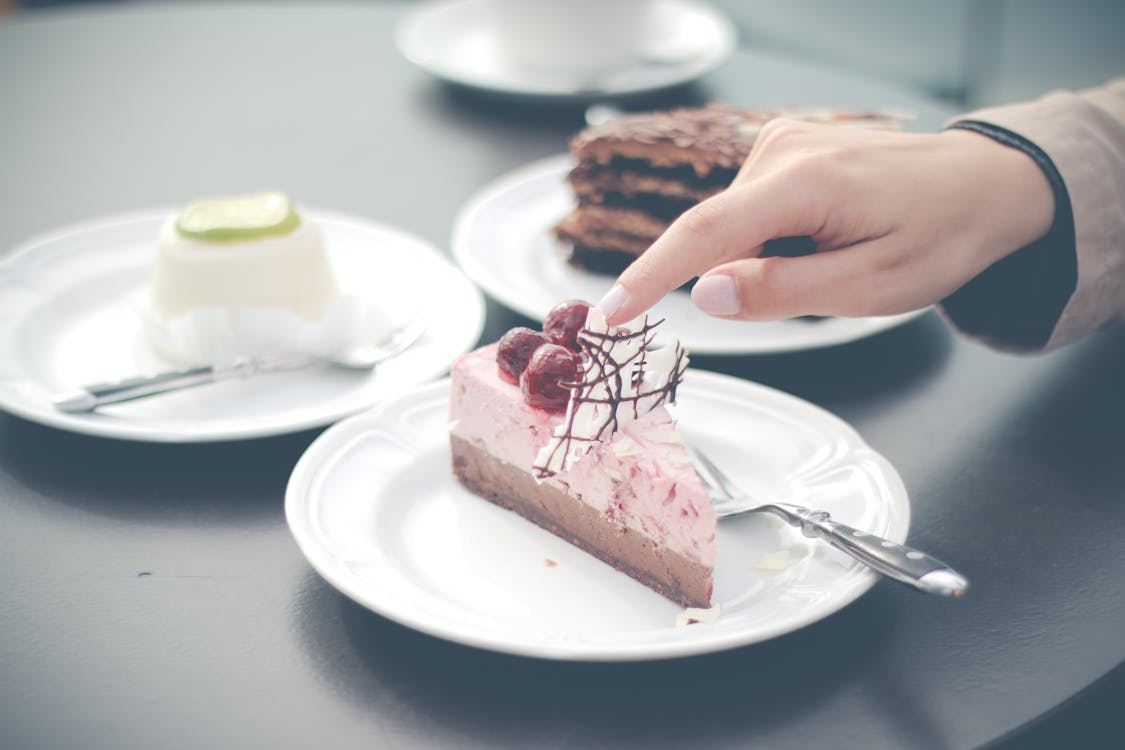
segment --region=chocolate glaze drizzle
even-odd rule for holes
[[[675,402],[677,388],[687,367],[688,357],[680,343],[674,339],[663,347],[653,348],[657,328],[664,320],[650,323],[646,315],[636,331],[621,327],[608,329],[601,314],[593,310],[587,324],[577,335],[582,357],[581,380],[571,385],[571,396],[564,421],[538,456],[532,470],[537,479],[545,479],[558,473],[570,457],[609,437],[626,422],[634,420],[662,404]]]

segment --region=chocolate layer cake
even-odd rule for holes
[[[869,127],[898,128],[907,118],[901,115],[819,110],[750,110],[717,103],[703,107],[630,114],[585,129],[571,139],[570,150],[577,163],[567,177],[576,199],[576,206],[555,228],[572,264],[590,271],[617,274],[648,248],[683,211],[729,186],[749,152],[763,124],[779,116],[811,121]],[[773,254],[800,254],[812,250],[808,242],[770,245],[767,250]]]

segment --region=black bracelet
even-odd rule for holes
[[[1055,200],[1055,213],[1051,228],[1043,238],[1001,259],[941,302],[945,312],[956,325],[1001,347],[1028,350],[1040,349],[1047,343],[1065,306],[1076,289],[1077,277],[1076,241],[1072,206],[1064,180],[1050,158],[1039,146],[1016,133],[994,124],[973,120],[961,120],[948,127],[973,131],[1026,154],[1040,167],[1050,184]]]

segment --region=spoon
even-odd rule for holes
[[[54,408],[67,413],[89,413],[104,405],[139,399],[239,377],[248,377],[256,374],[294,370],[317,364],[353,371],[369,371],[406,350],[419,339],[430,325],[429,315],[417,314],[376,343],[362,346],[329,355],[287,355],[253,358],[239,358],[226,365],[208,365],[136,376],[110,382],[96,383],[65,390],[52,397]]]

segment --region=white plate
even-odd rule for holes
[[[329,429],[315,441],[297,463],[286,490],[286,516],[301,551],[324,578],[355,601],[399,623],[439,637],[485,649],[543,658],[594,661],[659,659],[717,651],[769,639],[817,621],[853,601],[874,584],[875,574],[823,543],[810,541],[772,517],[757,514],[720,520],[714,599],[722,614],[715,624],[675,627],[679,606],[531,523],[468,492],[452,477],[447,422],[449,380],[419,387]],[[797,500],[811,496],[838,520],[902,543],[907,537],[910,511],[907,493],[894,468],[840,419],[802,400],[749,382],[702,371],[690,371],[679,393],[678,415],[685,437],[723,465],[744,488],[763,497]],[[781,570],[766,569],[769,558],[784,550],[789,561]]]
[[[517,312],[541,322],[553,305],[568,298],[596,302],[611,288],[614,277],[580,270],[565,261],[561,243],[550,230],[573,208],[573,196],[564,178],[574,162],[568,154],[533,162],[502,177],[479,191],[458,214],[452,239],[452,253],[463,270],[492,297]],[[764,322],[729,321],[711,317],[696,309],[685,290],[674,290],[652,308],[654,316],[664,319],[689,351],[699,354],[760,354],[810,349],[841,344],[864,338],[912,320],[926,310],[885,317],[802,319]]]
[[[345,294],[374,295],[391,307],[424,304],[437,314],[423,338],[408,351],[369,374],[316,368],[228,381],[143,400],[109,406],[89,415],[64,414],[52,408],[51,397],[60,389],[173,367],[152,352],[141,333],[141,321],[129,298],[147,283],[154,257],[158,231],[171,209],[109,218],[63,229],[32,240],[0,262],[0,407],[21,417],[65,430],[107,437],[151,441],[218,441],[280,434],[324,425],[367,408],[380,399],[443,374],[457,356],[476,345],[485,322],[482,294],[455,266],[424,241],[379,223],[322,212],[309,212],[323,227],[328,252]]]
[[[496,50],[487,21],[491,11],[488,0],[450,0],[423,4],[405,15],[396,30],[396,44],[406,58],[435,76],[454,83],[499,93],[564,98],[589,98],[646,92],[685,83],[710,72],[727,59],[736,47],[737,35],[732,23],[716,9],[690,0],[660,0],[654,12],[652,39],[644,45],[650,50],[645,57],[621,68],[607,71],[593,79],[587,74],[538,72],[510,66]]]

